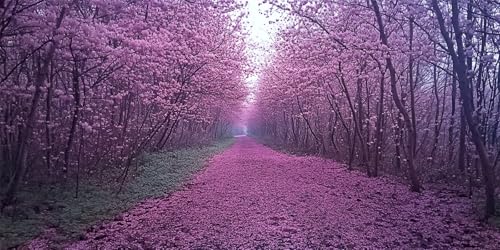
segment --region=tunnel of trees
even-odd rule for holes
[[[243,25],[245,3],[234,0],[2,0],[0,4],[0,180],[2,207],[15,202],[16,192],[23,183],[78,182],[80,178],[97,175],[108,169],[119,169],[118,183],[127,178],[131,165],[142,153],[202,144],[239,130],[230,126],[244,115],[249,133],[304,152],[322,155],[344,163],[351,169],[360,169],[370,176],[393,175],[406,179],[412,191],[419,192],[429,183],[458,184],[471,196],[478,195],[485,200],[486,216],[495,214],[500,155],[500,3],[496,0],[341,0],[266,0],[273,12],[280,13],[281,24],[273,48],[274,53],[260,73],[255,97],[251,99],[244,79],[250,70]]]

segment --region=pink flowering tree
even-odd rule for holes
[[[122,179],[126,178],[131,162],[144,151],[157,150],[207,141],[225,135],[229,123],[236,119],[235,115],[246,95],[244,84],[245,57],[241,23],[241,5],[235,1],[146,1],[96,0],[74,1],[54,0],[46,1],[3,1],[0,40],[2,66],[0,70],[0,142],[0,185],[5,188],[3,204],[9,204],[13,199],[20,182],[24,179],[58,179],[90,174],[110,168],[123,169]]]
[[[495,187],[499,155],[498,130],[500,99],[498,82],[500,78],[498,21],[499,5],[489,1],[357,1],[313,1],[291,0],[287,1],[265,1],[285,15],[284,26],[275,45],[276,53],[261,76],[251,127],[254,133],[273,138],[288,146],[310,152],[323,154],[344,162],[351,168],[362,168],[370,177],[388,173],[403,176],[408,179],[411,190],[419,192],[422,188],[422,182],[443,180],[466,184],[470,190],[483,185],[487,205],[486,214],[491,215],[495,210]]]

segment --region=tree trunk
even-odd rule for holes
[[[452,58],[454,67],[458,78],[460,93],[462,98],[464,115],[471,134],[471,138],[476,148],[481,163],[485,187],[486,203],[486,216],[491,216],[495,214],[495,174],[493,166],[489,159],[487,151],[478,128],[478,118],[473,116],[474,110],[473,97],[467,70],[465,52],[463,44],[461,28],[459,18],[459,11],[458,0],[452,0],[452,23],[455,33],[455,43],[457,47],[456,52],[454,45],[446,27],[444,19],[437,0],[432,0],[433,8],[439,23],[441,33],[447,45],[448,52]]]
[[[16,194],[20,182],[26,170],[27,166],[28,144],[31,139],[35,124],[37,111],[41,97],[41,87],[47,78],[49,66],[54,56],[57,44],[57,41],[53,40],[49,47],[49,48],[45,57],[42,61],[41,65],[35,79],[35,92],[31,103],[31,107],[23,127],[24,128],[21,132],[15,163],[15,172],[13,177],[10,181],[4,198],[2,202],[2,208],[12,203]],[[63,7],[60,12],[56,21],[56,26],[54,27],[52,36],[54,37],[61,24],[66,12],[66,7]]]
[[[65,174],[68,170],[70,159],[70,153],[73,143],[75,136],[77,126],[80,114],[80,94],[79,75],[77,61],[75,57],[75,63],[72,75],[73,89],[73,93],[75,106],[71,124],[71,126],[67,143],[64,153],[64,164],[63,171]]]
[[[392,57],[386,56],[386,63],[389,70],[391,83],[391,91],[394,103],[403,117],[403,120],[408,130],[408,151],[407,155],[408,171],[409,177],[411,184],[411,191],[417,192],[421,192],[421,186],[420,182],[414,163],[414,157],[416,141],[414,126],[412,123],[412,119],[403,105],[399,97],[397,89],[397,74],[391,58]],[[380,38],[383,45],[389,46],[388,41],[387,35],[386,35],[381,13],[378,4],[377,0],[371,0],[376,17],[380,34]]]
[[[379,94],[378,110],[377,114],[376,129],[376,135],[375,156],[375,160],[373,172],[373,176],[378,176],[379,168],[379,163],[381,155],[381,151],[383,136],[383,131],[384,109],[384,95],[385,89],[384,91],[385,79],[385,71],[384,73],[381,69],[381,74]]]

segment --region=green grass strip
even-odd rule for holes
[[[61,241],[77,237],[93,224],[103,220],[110,219],[132,207],[142,200],[159,197],[172,193],[195,173],[203,167],[206,160],[221,152],[235,142],[232,138],[219,141],[209,146],[195,147],[167,152],[152,153],[144,155],[141,164],[131,180],[127,181],[121,193],[117,194],[117,185],[113,179],[108,182],[114,185],[96,185],[88,181],[81,184],[78,198],[74,198],[75,192],[74,184],[70,186],[47,186],[26,188],[19,192],[18,198],[21,202],[15,209],[14,216],[0,215],[0,249],[16,246],[35,237],[41,233],[44,228],[56,228],[61,236]]]

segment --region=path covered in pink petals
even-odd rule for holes
[[[455,197],[451,194],[429,190],[420,193],[411,193],[405,185],[383,178],[369,178],[358,172],[349,170],[334,162],[314,157],[300,157],[283,154],[266,147],[247,137],[242,137],[230,148],[210,161],[209,165],[180,190],[167,197],[147,201],[118,217],[113,221],[107,222],[88,233],[83,240],[67,245],[67,249],[115,249],[119,248],[148,249],[152,248],[173,249],[380,249],[384,248],[399,249],[460,249],[467,248],[500,249],[500,233],[478,221],[471,206],[471,202],[466,198]]]

